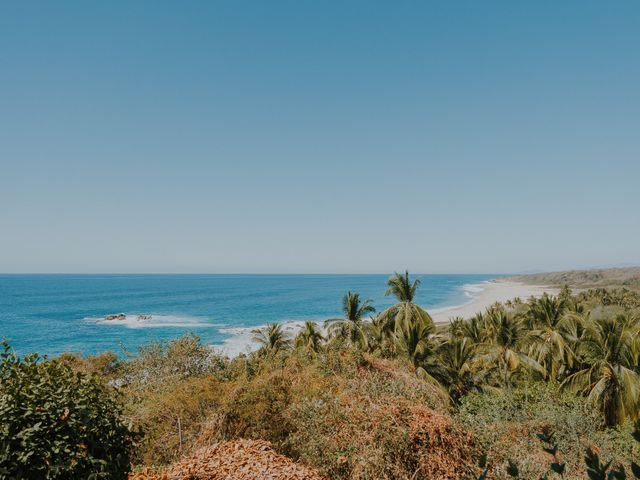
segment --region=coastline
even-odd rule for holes
[[[452,317],[458,317],[468,318],[484,310],[496,302],[502,302],[519,297],[523,300],[533,297],[540,297],[545,293],[556,295],[559,291],[557,287],[538,285],[531,285],[508,279],[493,279],[479,283],[465,285],[466,290],[474,292],[467,303],[434,309],[427,309],[436,325],[446,325]],[[234,357],[242,353],[249,353],[259,347],[251,341],[253,330],[265,325],[250,327],[233,327],[220,329],[233,334],[221,344],[212,345],[212,347],[221,353]],[[303,327],[305,320],[285,320],[277,323],[283,324],[285,331],[293,337]],[[312,320],[319,326],[322,332],[326,334],[323,321]]]
[[[85,355],[95,355],[108,350],[132,352],[152,341],[168,341],[190,331],[199,336],[203,343],[232,356],[258,348],[252,341],[252,331],[272,322],[280,323],[293,337],[303,326],[305,321],[314,321],[322,328],[325,319],[340,316],[339,306],[341,295],[349,289],[362,292],[363,298],[372,298],[379,311],[395,301],[393,297],[383,296],[386,275],[249,276],[197,276],[181,275],[147,276],[132,275],[110,276],[94,275],[66,277],[45,275],[0,277],[0,289],[10,294],[3,299],[24,298],[19,302],[0,302],[3,306],[0,321],[3,332],[21,353],[36,351],[50,356],[72,351]],[[525,298],[547,291],[553,293],[554,287],[536,287],[552,283],[541,280],[536,282],[518,278],[489,275],[423,275],[424,282],[418,302],[425,300],[423,305],[439,324],[447,323],[450,317],[474,315],[496,301],[502,301],[518,296]],[[59,290],[53,303],[50,294]]]
[[[532,296],[539,297],[546,293],[552,295],[556,295],[560,289],[554,287],[539,285],[531,285],[507,279],[495,279],[477,284],[479,291],[466,304],[433,310],[430,312],[431,316],[436,324],[444,324],[448,323],[450,318],[457,317],[469,318],[477,313],[481,312],[496,302],[503,302],[518,297],[524,300]]]

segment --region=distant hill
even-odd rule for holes
[[[621,287],[625,287],[640,291],[640,267],[625,267],[623,268],[591,269],[587,270],[578,270],[555,272],[530,274],[511,277],[514,280],[526,283],[534,284],[560,286],[566,284],[578,288]]]

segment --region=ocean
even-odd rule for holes
[[[320,321],[341,316],[341,298],[348,290],[359,292],[362,298],[371,298],[379,312],[394,303],[393,297],[384,297],[388,275],[204,275],[197,274],[179,275],[107,274],[101,275],[0,275],[0,333],[20,355],[35,352],[51,356],[66,352],[90,354],[111,350],[119,354],[135,353],[138,347],[153,340],[168,340],[192,331],[204,341],[232,356],[251,348],[251,330],[271,322],[283,322],[292,330],[306,320]],[[417,275],[422,281],[415,301],[428,310],[444,309],[473,301],[473,294],[481,290],[482,283],[498,275]],[[123,313],[124,319],[107,321],[104,316]],[[139,320],[140,315],[151,317]]]

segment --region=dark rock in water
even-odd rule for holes
[[[139,315],[137,318],[138,321],[151,320],[152,316],[150,315]]]
[[[124,320],[126,319],[126,315],[123,313],[119,314],[106,315],[105,320],[109,321],[116,320]]]

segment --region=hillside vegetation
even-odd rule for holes
[[[557,297],[511,301],[493,306],[470,319],[453,319],[447,328],[436,330],[428,313],[413,302],[421,284],[406,273],[389,278],[388,294],[398,299],[395,305],[377,314],[371,302],[350,291],[343,297],[343,318],[327,320],[325,331],[310,321],[293,339],[276,323],[254,332],[258,351],[231,359],[219,355],[191,334],[167,343],[157,343],[142,347],[135,357],[123,359],[109,353],[94,357],[64,356],[42,362],[91,381],[105,389],[105,401],[115,403],[120,425],[130,425],[119,444],[126,447],[136,480],[172,478],[192,479],[243,478],[241,471],[256,478],[296,478],[308,471],[308,478],[345,479],[607,479],[640,478],[638,435],[634,425],[640,414],[640,294],[627,289],[593,289],[574,294],[566,286]],[[5,433],[33,427],[5,407]],[[62,420],[55,414],[38,427],[54,437]],[[12,478],[14,455],[0,460],[0,478]],[[266,457],[284,468],[275,472],[260,466]],[[52,471],[22,478],[69,478]],[[8,444],[6,434],[1,447],[26,450],[30,445]],[[49,408],[31,395],[32,409]],[[7,405],[11,405],[12,392],[0,391]],[[126,478],[126,468],[109,478]],[[219,477],[221,467],[230,475]],[[229,454],[239,459],[230,465]]]
[[[624,287],[636,290],[640,290],[640,267],[628,267],[624,268],[595,269],[585,270],[579,270],[545,273],[522,275],[513,277],[515,280],[530,284],[551,285],[559,287],[566,284],[572,287],[581,289],[590,288],[601,288]]]

